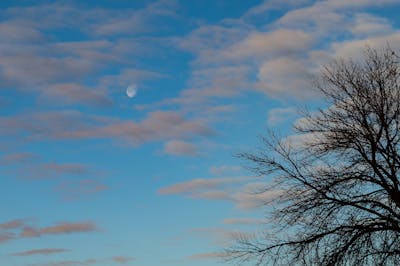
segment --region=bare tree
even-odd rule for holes
[[[287,139],[280,139],[271,134],[262,139],[265,146],[259,152],[240,154],[250,162],[253,170],[258,174],[272,177],[275,185],[269,189],[280,189],[285,191],[282,195],[271,203],[274,209],[271,213],[274,225],[266,229],[265,234],[249,237],[243,236],[238,238],[236,245],[227,250],[229,257],[240,264],[247,261],[262,265],[400,265],[400,99],[400,70],[398,57],[389,46],[381,50],[366,48],[362,61],[339,60],[325,67],[314,86],[323,94],[329,107],[312,113],[308,113],[294,126],[303,139],[302,145],[295,145]]]

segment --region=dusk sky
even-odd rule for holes
[[[358,58],[366,46],[383,47],[389,44],[396,52],[400,47],[400,0],[343,0],[321,1],[297,0],[175,0],[19,1],[1,0],[0,5],[0,187],[0,266],[136,265],[145,266],[180,265],[209,266],[222,265],[218,252],[232,244],[237,233],[249,234],[262,231],[269,223],[265,214],[269,207],[263,203],[285,192],[278,189],[256,194],[268,184],[269,179],[255,176],[245,167],[249,164],[234,156],[240,152],[253,151],[261,145],[258,137],[271,128],[290,141],[300,141],[291,126],[301,117],[296,110],[300,107],[323,107],[320,96],[312,89],[309,79],[334,58]]]

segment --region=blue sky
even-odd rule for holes
[[[246,163],[232,156],[240,152],[254,150],[259,143],[256,137],[270,128],[296,142],[302,139],[291,130],[291,124],[300,118],[295,109],[305,105],[314,108],[321,105],[321,99],[309,84],[308,79],[334,58],[358,58],[366,46],[381,47],[389,43],[393,49],[400,49],[399,0],[314,1],[302,0],[228,0],[212,0],[103,1],[0,1],[0,192],[2,203],[0,209],[0,265],[66,266],[71,265],[221,265],[217,253],[232,243],[235,234],[258,232],[270,224],[264,216],[270,206],[263,204],[285,191],[272,190],[261,193],[253,193],[266,187],[271,179],[253,176],[245,167]],[[131,98],[125,93],[128,86],[137,86],[137,94]]]

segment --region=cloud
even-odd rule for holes
[[[285,121],[288,119],[293,118],[296,114],[297,113],[295,108],[291,107],[288,107],[284,108],[278,108],[270,109],[268,113],[267,123],[270,125],[276,125]]]
[[[175,194],[195,194],[200,191],[206,189],[211,189],[242,182],[248,178],[244,177],[234,177],[232,178],[221,178],[199,179],[195,179],[188,181],[180,183],[159,189],[158,193],[162,195]]]
[[[141,9],[135,10],[116,11],[112,12],[112,16],[108,16],[106,20],[98,21],[100,23],[91,25],[92,34],[101,36],[118,35],[124,34],[127,35],[154,31],[156,29],[155,24],[162,26],[163,19],[175,17],[175,11],[177,8],[177,2],[169,0],[158,0]]]
[[[41,168],[51,173],[60,174],[85,174],[89,172],[88,168],[86,165],[82,164],[62,164],[54,162],[50,163],[42,164]]]
[[[195,57],[192,62],[191,83],[181,92],[182,96],[170,99],[169,103],[175,104],[182,108],[196,104],[213,105],[212,100],[217,97],[228,99],[241,96],[243,92],[251,90],[265,93],[269,97],[284,99],[289,97],[300,100],[307,100],[319,97],[309,87],[308,77],[315,74],[320,70],[319,66],[331,60],[335,53],[329,46],[337,40],[344,40],[339,46],[346,41],[357,40],[362,36],[366,39],[375,36],[388,35],[392,28],[387,19],[363,13],[363,9],[373,6],[383,6],[397,4],[392,0],[379,2],[367,0],[353,1],[292,1],[265,1],[261,4],[251,9],[238,19],[225,19],[214,25],[202,25],[183,38],[176,39],[174,44],[179,48],[193,53]],[[275,21],[271,22],[260,18],[269,16],[268,11],[276,8],[288,11]],[[240,74],[226,75],[220,75],[214,74],[229,68],[241,69]],[[222,82],[214,82],[213,77],[221,77]],[[229,77],[233,82],[225,82],[223,77]],[[349,9],[352,12],[342,12]]]
[[[95,259],[87,259],[85,260],[67,260],[54,262],[42,263],[29,264],[29,266],[80,266],[93,265],[98,263],[99,261]]]
[[[24,96],[39,100],[41,105],[45,104],[56,105],[84,105],[106,107],[112,104],[111,92],[114,88],[111,84],[110,77],[114,81],[113,85],[123,83],[127,77],[149,80],[163,76],[152,71],[137,68],[139,57],[150,57],[160,53],[165,42],[161,42],[162,37],[150,36],[152,32],[157,31],[161,28],[165,31],[171,20],[176,19],[175,11],[178,7],[177,1],[160,0],[135,9],[113,9],[98,7],[91,7],[79,5],[60,3],[4,8],[1,12],[4,19],[0,24],[0,46],[2,52],[0,56],[0,84],[8,90],[15,90]],[[66,40],[53,32],[66,31],[75,36],[73,41]],[[136,73],[132,72],[135,65]]]
[[[247,184],[243,187],[229,199],[234,202],[236,208],[243,209],[252,209],[259,208],[265,205],[281,196],[285,191],[281,190],[275,190],[267,189],[267,183],[259,182],[261,183],[251,183]]]
[[[265,220],[258,219],[252,218],[226,218],[228,219],[224,219],[223,222],[224,224],[233,225],[250,225],[261,224],[265,222]]]
[[[0,225],[0,229],[13,229],[20,228],[25,225],[25,221],[20,219],[15,219],[17,220],[6,221],[8,222],[2,223]]]
[[[92,222],[72,223],[67,222],[63,222],[54,226],[46,227],[40,229],[40,233],[43,234],[65,234],[76,233],[91,232],[96,231],[98,230],[97,226],[93,223]]]
[[[88,165],[83,164],[79,163],[60,163],[56,162],[38,163],[34,163],[30,162],[32,163],[27,163],[21,166],[18,170],[18,174],[23,177],[29,179],[37,179],[35,180],[52,178],[53,179],[58,178],[64,176],[69,176],[73,175],[78,176],[91,174],[92,172]]]
[[[307,68],[308,62],[303,60],[287,57],[279,57],[281,58],[266,61],[261,65],[258,74],[259,83],[257,88],[261,91],[272,97],[277,98],[284,96],[294,95],[298,98],[310,98],[316,95],[309,88],[310,84],[308,78],[311,74]]]
[[[101,86],[117,89],[114,88],[116,87],[123,90],[130,84],[135,83],[140,83],[149,80],[153,80],[157,79],[166,78],[167,76],[163,74],[157,72],[139,69],[131,68],[126,68],[121,70],[119,74],[113,75],[106,75],[100,79]]]
[[[223,175],[237,173],[241,171],[242,169],[242,167],[238,166],[225,165],[222,165],[218,166],[211,166],[209,170],[211,174],[218,175]]]
[[[385,47],[389,43],[392,49],[400,49],[400,32],[392,32],[388,34],[361,39],[353,40],[347,40],[339,42],[335,42],[331,44],[331,51],[335,58],[352,58],[354,59],[361,58],[363,52],[367,45],[374,48]]]
[[[393,29],[390,24],[388,20],[385,18],[375,16],[365,13],[357,14],[356,13],[354,25],[350,29],[354,36],[361,37],[366,37],[368,38],[372,36],[383,35],[390,33]]]
[[[109,187],[98,180],[94,179],[83,179],[79,180],[67,180],[60,183],[57,188],[57,191],[60,191],[65,198],[71,200],[76,199],[83,196],[86,196],[101,192],[107,190]]]
[[[57,225],[39,228],[34,227],[29,225],[24,226],[19,236],[23,238],[38,237],[48,235],[56,235],[76,233],[83,233],[99,231],[97,227],[93,222],[83,222],[77,223],[65,222],[61,222],[57,224]]]
[[[38,157],[38,155],[33,153],[25,152],[21,152],[19,153],[14,153],[3,155],[0,159],[0,164],[10,165],[11,164],[27,163],[30,162]]]
[[[186,36],[184,37],[173,39],[172,41],[175,46],[183,50],[191,52],[197,55],[198,57],[194,63],[199,64],[205,63],[212,59],[206,57],[214,56],[221,50],[227,47],[245,37],[250,28],[244,24],[231,21],[229,22],[225,20],[216,25],[202,25],[195,29]]]
[[[210,260],[221,259],[225,256],[224,255],[223,253],[213,252],[209,252],[211,253],[201,253],[192,255],[186,258],[189,260]]]
[[[192,71],[190,79],[188,82],[188,87],[180,92],[178,96],[165,99],[156,104],[156,106],[163,107],[173,105],[178,105],[185,112],[192,112],[196,113],[200,116],[203,114],[213,114],[209,112],[211,111],[215,114],[234,111],[234,105],[218,105],[212,100],[231,98],[239,96],[245,88],[253,86],[247,81],[251,71],[251,69],[246,66],[230,66],[206,67]]]
[[[276,29],[278,30],[267,32],[253,32],[245,39],[240,42],[229,47],[226,52],[223,52],[223,57],[227,59],[233,59],[256,58],[256,60],[261,57],[266,57],[275,56],[298,53],[308,50],[313,42],[313,36],[301,30],[283,29]]]
[[[0,244],[3,243],[10,241],[16,238],[16,235],[12,232],[4,232],[0,231]]]
[[[267,182],[251,182],[253,177],[230,177],[226,178],[194,179],[158,189],[158,193],[162,195],[168,195],[179,194],[187,197],[199,199],[231,201],[234,204],[236,208],[243,209],[252,209],[261,207],[276,199],[285,192],[281,190],[270,190]]]
[[[104,126],[93,132],[93,136],[97,135],[105,137],[119,137],[132,142],[135,144],[139,144],[154,140],[165,140],[177,138],[190,138],[196,136],[209,136],[213,134],[213,131],[206,126],[200,121],[191,121],[187,120],[177,113],[172,111],[157,111],[149,114],[146,119],[138,123],[123,121]]]
[[[13,23],[8,23],[2,22],[4,23],[0,23],[0,43],[34,43],[40,41],[42,41],[44,38],[43,34],[38,30],[29,26],[30,25],[20,25]]]
[[[70,200],[79,198],[79,197],[91,195],[108,189],[108,187],[98,178],[103,176],[105,173],[91,169],[89,165],[78,163],[62,163],[54,161],[50,162],[44,162],[43,160],[39,160],[40,156],[36,154],[20,152],[22,153],[12,153],[0,157],[0,165],[12,167],[10,169],[10,173],[21,178],[32,181],[33,180],[38,181],[46,179],[51,179],[56,181],[55,188],[56,192],[60,192],[63,197]],[[18,222],[22,223],[25,221],[15,221],[9,226]],[[0,229],[5,226],[0,224]]]
[[[130,262],[135,260],[135,258],[126,256],[113,256],[115,257],[100,259],[87,259],[77,260],[79,259],[74,260],[52,261],[54,262],[41,263],[29,264],[29,266],[81,266],[92,265],[101,263],[102,264],[104,263],[108,265],[111,263],[115,264],[115,263],[124,265]]]
[[[23,238],[32,238],[44,236],[49,235],[58,235],[78,233],[87,233],[92,232],[99,231],[99,229],[95,223],[91,222],[61,222],[51,226],[43,227],[37,227],[27,220],[19,219],[8,221],[0,224],[0,243]]]
[[[29,250],[21,252],[13,253],[9,255],[16,256],[24,256],[43,255],[51,255],[57,253],[67,252],[71,250],[68,249],[52,248],[48,248],[44,249],[37,249]]]
[[[210,189],[212,190],[204,190],[194,193],[189,196],[192,198],[202,199],[211,200],[230,200],[231,197],[230,194],[232,192],[221,190],[214,189],[216,190]]]
[[[257,18],[260,19],[260,16],[264,15],[268,12],[272,10],[281,9],[286,9],[288,8],[293,9],[297,7],[311,2],[311,0],[264,0],[262,3],[249,9],[242,17],[246,20],[251,19]]]
[[[175,155],[195,156],[199,154],[198,153],[196,146],[190,143],[182,141],[176,140],[172,140],[167,142],[166,142],[164,147],[164,151],[166,154]]]
[[[204,137],[211,136],[215,133],[202,121],[198,120],[188,120],[178,113],[173,111],[157,111],[149,113],[146,118],[138,122],[134,122],[130,120],[121,120],[116,118],[88,115],[82,113],[78,111],[56,111],[52,112],[40,112],[9,117],[6,116],[0,117],[0,126],[6,128],[0,135],[8,135],[19,136],[31,140],[47,140],[51,139],[55,140],[66,139],[94,139],[99,138],[123,141],[127,144],[135,145],[139,145],[147,142],[161,140],[170,140],[178,138],[189,139],[196,137]]]
[[[2,68],[2,79],[9,82],[17,85],[24,90],[39,90],[48,84],[64,82],[68,82],[71,78],[71,75],[77,81],[83,78],[94,71],[97,66],[93,61],[84,58],[68,57],[56,57],[42,56],[33,52],[28,50],[23,53],[17,54],[13,54],[9,51],[6,50],[0,57],[0,65]]]
[[[124,264],[125,264],[134,260],[136,259],[132,257],[120,256],[114,256],[113,258],[112,256],[112,261],[117,263]]]
[[[229,230],[223,227],[214,227],[210,228],[195,228],[191,230],[191,232],[196,234],[199,236],[208,238],[211,237],[214,244],[225,247],[231,246],[237,239],[238,234],[239,235],[249,235],[248,233],[239,231],[237,230]],[[203,257],[203,259],[214,257],[215,260],[215,254],[209,254],[209,256],[205,255],[201,256],[197,259],[201,259],[200,257]]]
[[[49,102],[54,101],[58,103],[58,104],[62,103],[69,104],[80,103],[89,105],[100,106],[109,106],[112,104],[112,100],[105,90],[98,88],[90,88],[79,84],[69,83],[62,83],[58,84],[50,85],[47,89],[42,91],[38,98],[42,101],[47,101]]]

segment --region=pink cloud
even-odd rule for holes
[[[256,32],[252,33],[242,41],[227,49],[222,55],[227,59],[241,59],[251,57],[264,57],[274,55],[280,55],[290,53],[297,53],[303,51],[307,51],[310,47],[313,41],[312,35],[311,35],[301,30],[281,29],[269,32]]]
[[[25,222],[26,221],[18,219],[16,220],[12,220],[4,223],[0,223],[0,229],[11,229],[22,228],[20,227],[24,226]]]
[[[224,178],[202,179],[196,179],[180,183],[159,189],[158,193],[162,195],[179,194],[192,198],[212,200],[223,200],[232,202],[236,208],[243,209],[252,209],[261,207],[280,197],[284,191],[268,189],[268,184],[264,182],[251,182],[251,177],[237,177],[233,178]]]
[[[15,256],[23,256],[42,255],[48,255],[70,251],[69,249],[51,248],[47,248],[45,249],[37,249],[29,250],[21,252],[13,253],[10,255]]]
[[[0,231],[0,244],[3,243],[10,241],[16,238],[16,235],[12,232],[4,232]]]
[[[5,155],[0,158],[0,164],[7,164],[24,163],[29,162],[33,160],[38,157],[38,155],[31,153],[23,152],[19,152],[21,153],[13,153]]]
[[[80,176],[85,175],[92,174],[92,170],[90,169],[88,165],[77,163],[67,163],[50,162],[46,163],[33,163],[21,165],[17,172],[19,176],[29,179],[35,180],[52,178],[53,179],[65,176]]]
[[[189,181],[178,183],[177,184],[162,188],[158,190],[158,193],[163,195],[174,194],[194,194],[201,191],[205,189],[214,189],[226,185],[231,185],[237,183],[244,182],[245,178],[236,177],[234,178],[223,178],[201,179],[194,179]]]
[[[25,225],[27,226],[24,226],[20,234],[20,237],[39,237],[40,235],[40,229],[35,228],[29,225]]]
[[[50,86],[46,90],[42,90],[39,99],[43,101],[44,99],[48,102],[55,102],[58,104],[63,103],[67,104],[80,103],[97,106],[108,106],[112,104],[112,100],[105,90],[100,88],[90,88],[79,84],[71,83],[58,83]]]
[[[187,259],[192,260],[210,260],[221,259],[225,256],[224,255],[223,253],[213,252],[209,252],[211,253],[201,253],[192,255],[188,257],[187,258]]]
[[[59,261],[53,262],[43,263],[29,264],[32,266],[80,266],[93,265],[99,262],[99,260],[93,259],[88,259],[84,260],[69,260]]]
[[[112,256],[112,261],[117,263],[124,264],[125,264],[131,261],[135,260],[136,259],[132,257],[118,256],[114,256],[113,258]]]
[[[180,138],[186,139],[200,136],[205,137],[210,136],[214,134],[213,130],[206,125],[204,121],[196,120],[188,120],[178,113],[173,111],[157,111],[149,113],[146,118],[138,122],[127,120],[121,120],[116,118],[101,116],[86,115],[77,111],[55,111],[53,112],[47,112],[19,115],[12,117],[0,117],[0,126],[6,128],[0,134],[24,137],[28,139],[44,140],[53,139],[72,139],[103,138],[124,141],[126,144],[137,145],[152,141]]]
[[[196,146],[190,143],[182,141],[176,140],[171,140],[166,143],[164,147],[164,151],[166,154],[175,155],[183,155],[194,156],[198,155],[198,152]]]
[[[252,218],[226,218],[228,219],[224,219],[223,222],[224,224],[235,225],[249,225],[260,224],[265,223],[265,220]]]
[[[56,235],[76,233],[81,233],[94,232],[99,230],[96,225],[92,222],[84,222],[76,223],[66,222],[62,222],[52,226],[44,227],[40,228],[29,225],[25,225],[20,233],[20,237],[26,238],[38,237],[46,235]]]
[[[218,166],[214,166],[210,167],[209,172],[215,175],[217,175],[232,174],[240,172],[242,169],[242,167],[238,166],[225,165],[222,165]]]
[[[98,230],[97,226],[94,223],[90,222],[76,223],[62,222],[64,223],[59,223],[58,225],[47,227],[41,228],[40,231],[41,234],[65,234],[76,233],[91,232],[96,231]]]

